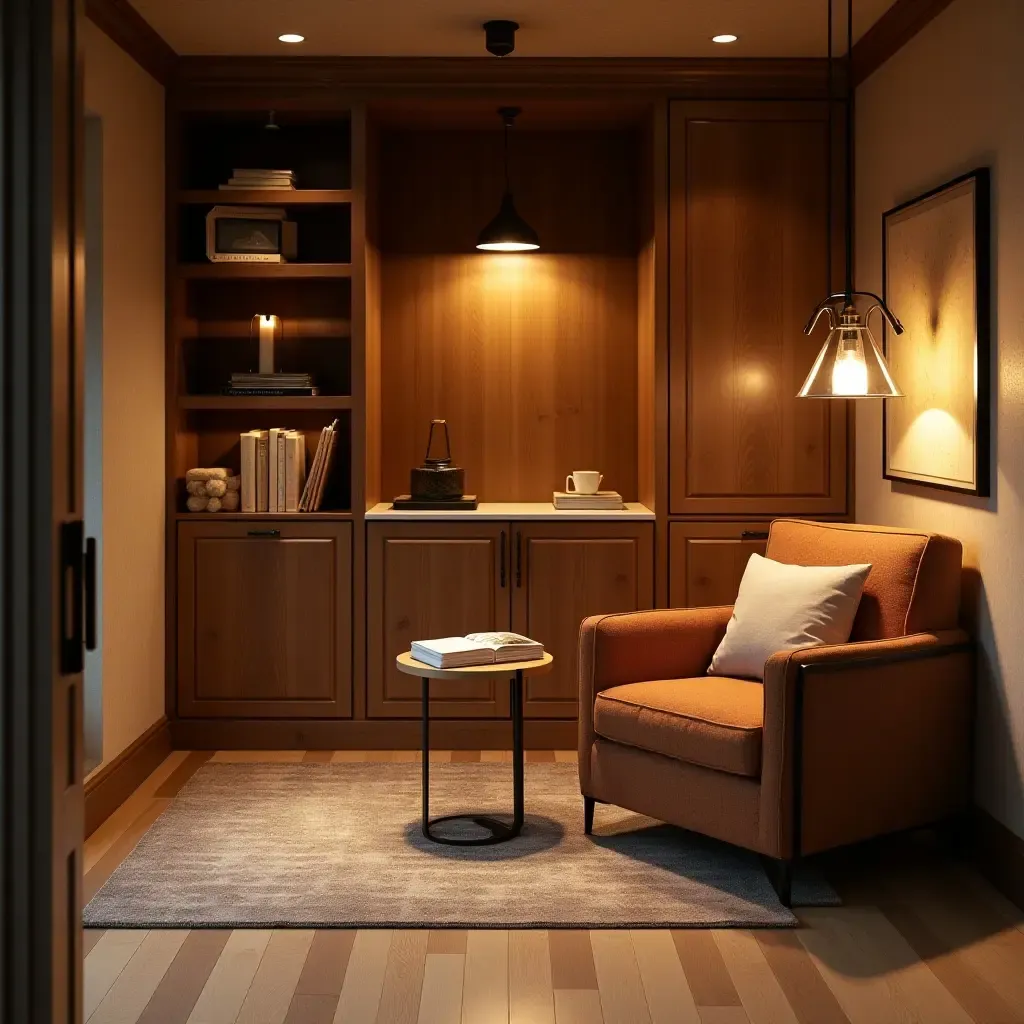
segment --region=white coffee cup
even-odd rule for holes
[[[575,492],[583,494],[593,494],[597,492],[603,477],[598,471],[575,471],[566,478],[565,488],[567,492]]]

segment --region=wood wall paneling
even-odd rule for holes
[[[512,629],[541,641],[556,659],[551,672],[527,680],[524,713],[531,717],[576,719],[578,686],[577,653],[580,624],[587,615],[645,609],[653,606],[653,524],[626,524],[560,523],[513,523],[512,578]]]
[[[182,523],[179,528],[178,598],[178,703],[182,716],[349,716],[351,712],[352,654],[352,524],[271,521]]]
[[[477,232],[495,212],[501,193],[501,133],[493,132],[389,132],[382,139],[381,237],[383,250],[381,362],[389,369],[382,381],[382,489],[385,497],[408,490],[408,468],[421,462],[430,418],[445,417],[450,423],[455,461],[467,470],[467,490],[486,500],[548,500],[572,469],[599,468],[607,484],[632,501],[637,493],[637,285],[636,138],[632,132],[512,132],[512,183],[519,211],[539,232],[543,249],[536,254],[482,254],[473,250]]]
[[[733,603],[747,562],[752,553],[764,555],[767,543],[768,522],[671,522],[669,526],[669,602],[672,607],[714,606]]]
[[[395,656],[409,649],[412,641],[429,637],[460,636],[469,632],[510,628],[509,577],[510,534],[508,523],[481,522],[470,524],[369,524],[367,604],[368,632],[368,716],[418,718],[421,712],[421,681],[397,671]],[[440,717],[507,717],[510,697],[504,680],[479,679],[431,682],[431,714]]]
[[[846,510],[846,411],[844,404],[797,400],[796,392],[825,336],[822,328],[810,339],[801,332],[808,313],[826,292],[827,216],[827,136],[824,106],[806,103],[673,104],[671,114],[671,321],[670,512],[677,514],[838,514]]]

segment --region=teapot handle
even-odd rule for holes
[[[450,464],[451,458],[450,439],[446,420],[442,419],[433,419],[431,422],[426,453],[424,460],[425,465],[445,465]],[[443,458],[431,458],[431,452],[433,445],[434,431],[437,426],[443,427],[444,431],[445,453]]]

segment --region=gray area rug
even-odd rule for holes
[[[793,926],[796,918],[780,904],[755,855],[611,806],[597,805],[594,836],[584,836],[576,766],[569,764],[526,764],[526,821],[521,837],[504,844],[474,848],[441,846],[420,834],[420,765],[383,763],[214,763],[201,768],[87,906],[83,920],[88,927],[458,927],[519,928]],[[431,764],[431,812],[436,816],[464,811],[511,814],[511,765],[491,763]],[[801,905],[836,905],[836,893],[818,877],[799,877],[793,898]]]

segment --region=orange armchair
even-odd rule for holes
[[[772,524],[765,556],[789,564],[820,565],[872,563],[849,643],[777,653],[768,659],[761,682],[705,675],[730,618],[732,607],[675,609],[596,616],[584,620],[579,638],[579,770],[587,833],[592,831],[595,802],[611,803],[753,850],[767,858],[780,899],[789,906],[792,864],[799,857],[898,830],[936,822],[966,810],[970,796],[974,655],[967,635],[957,627],[962,551],[959,541],[923,533],[857,525],[778,520]]]

